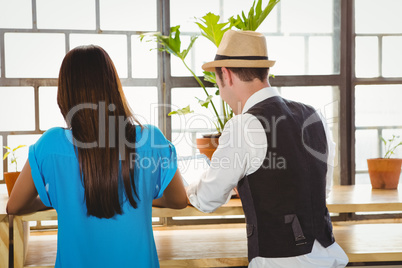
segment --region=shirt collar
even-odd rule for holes
[[[279,92],[278,91],[275,87],[265,87],[267,88],[263,88],[255,93],[249,97],[245,104],[243,108],[242,113],[246,113],[251,107],[260,102],[268,98],[270,98],[276,96],[280,96]]]

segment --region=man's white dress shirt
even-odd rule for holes
[[[259,169],[262,164],[267,152],[268,143],[264,129],[260,122],[255,116],[245,113],[254,105],[270,97],[279,96],[277,89],[272,87],[268,87],[260,90],[252,95],[247,101],[244,106],[241,114],[235,116],[227,122],[219,140],[219,145],[212,158],[210,168],[202,174],[200,180],[188,186],[187,191],[188,198],[192,205],[201,211],[206,212],[212,212],[222,205],[227,203],[230,199],[232,190],[245,175],[250,175]],[[327,248],[322,247],[320,243],[316,239],[311,253],[295,257],[279,258],[269,258],[257,257],[252,260],[249,265],[250,268],[271,267],[312,267],[345,267],[348,262],[348,258],[344,252],[336,242]],[[333,169],[335,154],[335,144],[332,140],[332,136],[324,119],[320,113],[327,139],[328,147],[328,157],[327,164],[328,168],[326,177],[327,183],[327,197],[332,185]]]

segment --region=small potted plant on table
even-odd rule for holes
[[[383,158],[379,158],[367,159],[368,169],[371,183],[373,189],[397,189],[401,172],[402,159],[398,158],[391,158],[392,155],[394,155],[396,148],[402,145],[402,142],[397,143],[398,136],[393,135],[391,139],[386,140],[381,137],[382,142],[384,143],[385,149],[385,154]]]
[[[27,145],[19,145],[18,147],[14,148],[13,149],[7,146],[2,146],[8,151],[3,155],[3,160],[10,156],[11,164],[15,165],[15,172],[4,172],[4,179],[6,183],[9,197],[17,179],[20,174],[20,172],[18,172],[17,160],[17,156],[15,154],[16,150],[26,146]]]

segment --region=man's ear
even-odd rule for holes
[[[227,85],[232,86],[233,84],[233,74],[230,70],[225,67],[222,67],[221,70],[222,70],[223,78],[225,81]]]

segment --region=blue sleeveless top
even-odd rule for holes
[[[84,195],[84,189],[79,170],[79,164],[72,142],[72,131],[61,128],[53,128],[45,132],[37,142],[29,148],[29,162],[34,183],[42,202],[47,206],[52,207],[58,212],[58,234],[56,267],[159,267],[159,263],[154,240],[152,226],[152,200],[162,197],[164,191],[175,174],[177,167],[177,160],[175,148],[164,136],[157,127],[150,125],[145,125],[143,129],[136,127],[136,155],[129,160],[135,160],[134,177],[139,200],[137,200],[138,208],[134,209],[126,199],[122,198],[123,215],[116,215],[110,219],[101,219],[88,215]]]

